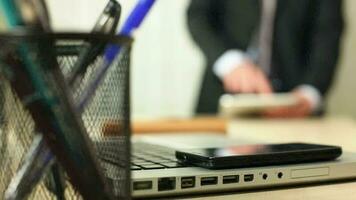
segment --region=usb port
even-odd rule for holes
[[[216,185],[218,181],[218,178],[216,177],[205,177],[201,178],[201,186],[212,185]]]
[[[238,183],[239,181],[239,175],[229,175],[227,176],[223,176],[223,184],[225,184]]]
[[[248,174],[244,175],[244,182],[249,182],[253,181],[254,177],[254,175],[252,174]]]
[[[194,188],[195,186],[195,177],[182,177],[181,180],[181,188],[183,189],[190,188]]]
[[[133,190],[147,190],[152,189],[152,181],[137,181],[133,183]]]

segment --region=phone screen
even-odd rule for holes
[[[270,154],[282,152],[286,153],[301,150],[309,150],[318,149],[322,147],[318,145],[306,144],[301,144],[295,143],[297,144],[286,144],[264,145],[249,145],[229,147],[218,148],[196,149],[193,150],[192,153],[197,154],[201,156],[208,157],[219,157],[240,156],[252,155],[263,154]]]

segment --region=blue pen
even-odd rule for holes
[[[111,44],[113,45],[108,45],[104,52],[104,59],[102,67],[98,70],[97,75],[89,85],[86,90],[84,90],[83,94],[79,102],[79,110],[82,111],[90,100],[93,95],[103,79],[107,71],[118,56],[124,52],[120,46]],[[155,0],[139,0],[137,4],[128,17],[123,26],[122,29],[118,34],[126,36],[131,37],[133,32],[139,27],[144,19],[145,18],[155,2]]]
[[[155,2],[155,0],[140,0],[136,6],[133,10],[124,24],[121,31],[120,30],[119,35],[122,35],[130,37],[132,36],[133,31],[137,29],[140,25],[151,8]],[[120,50],[120,49],[121,48],[116,45],[109,45],[105,52],[105,60],[108,62],[113,62]]]

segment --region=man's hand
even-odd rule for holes
[[[265,117],[276,118],[300,118],[310,116],[313,112],[312,105],[310,101],[302,93],[297,90],[296,90],[292,93],[297,97],[298,101],[297,105],[288,107],[280,108],[278,108],[266,111],[264,114]]]
[[[224,87],[226,92],[233,93],[271,93],[272,89],[270,84],[263,71],[250,62],[245,62],[240,66],[236,67],[233,71],[224,76],[223,81]]]

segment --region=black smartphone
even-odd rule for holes
[[[287,143],[283,144],[263,144],[249,145],[225,147],[213,148],[180,150],[176,152],[176,156],[179,161],[185,164],[197,166],[210,169],[223,169],[234,168],[253,167],[275,165],[291,164],[312,162],[333,160],[339,157],[342,153],[342,148],[337,146],[332,146],[315,144],[299,143]]]

